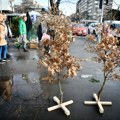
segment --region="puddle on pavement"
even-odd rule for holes
[[[12,95],[12,91],[13,81],[13,77],[11,76],[7,76],[3,77],[0,77],[0,95],[3,99],[3,100],[7,101],[11,101]]]
[[[36,73],[28,73],[30,74],[26,73],[23,73],[23,74],[15,76],[14,85],[15,96],[17,96],[24,99],[28,100],[35,99],[39,96],[40,96],[43,91],[41,87],[41,85],[39,79],[40,76]]]
[[[15,119],[17,120],[19,117],[19,119],[23,119],[27,114],[28,118],[30,116],[29,120],[34,119],[34,115],[38,116],[37,117],[41,115],[41,112],[46,112],[48,107],[52,106],[54,103],[53,98],[52,100],[53,95],[55,95],[59,93],[58,84],[51,84],[44,82],[40,80],[42,75],[41,75],[35,72],[25,73],[25,72],[21,74],[16,74],[13,76],[4,77],[0,77],[0,88],[1,93],[0,100],[0,114],[1,116],[2,114],[3,118],[0,117],[0,119],[3,119],[6,117],[6,119],[14,120]],[[7,99],[9,100],[6,100],[3,96],[6,91],[9,93],[5,93],[8,95]],[[66,81],[65,84],[68,84]],[[2,89],[4,90],[1,91],[1,88]],[[37,115],[36,113],[37,111]]]
[[[12,76],[10,76],[0,77],[0,104],[2,100],[7,101],[13,101],[11,102],[25,101],[38,100],[38,101],[42,99],[48,99],[49,95],[47,89],[48,88],[43,86],[47,86],[46,85],[41,83],[40,79],[40,75],[36,73],[22,73],[24,74],[19,74]],[[43,89],[45,88],[45,92]]]
[[[20,54],[15,54],[14,56],[16,60],[16,61],[23,60],[39,60],[39,58],[38,51],[34,50],[33,51],[29,51],[27,54],[23,52],[18,53]]]
[[[38,79],[40,79],[40,75],[36,73],[22,73],[24,74],[19,74],[12,76],[10,76],[0,77],[0,115],[4,116],[8,116],[8,118],[14,119],[11,117],[20,117],[20,118],[24,116],[24,114],[26,114],[31,115],[27,113],[30,112],[41,111],[46,110],[50,103],[50,94],[49,85],[44,83],[40,83],[42,82]],[[1,116],[0,117],[1,120]]]

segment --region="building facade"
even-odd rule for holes
[[[99,20],[101,15],[102,10],[100,9],[99,8],[99,1],[101,0],[79,0],[77,3],[76,8],[76,12],[79,13],[81,19],[88,19],[95,20]],[[104,1],[104,17],[108,11],[112,9],[112,6],[113,0],[109,0],[108,4],[106,6],[106,1]]]
[[[35,0],[22,0],[22,3],[25,4],[29,3],[34,4],[35,4]]]
[[[9,1],[7,0],[0,0],[0,11],[12,11],[12,6],[11,6]]]

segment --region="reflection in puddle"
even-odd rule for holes
[[[18,75],[14,75],[14,80],[13,79],[13,75],[12,77],[10,76],[0,77],[0,95],[3,100],[7,101],[11,101],[12,95],[12,91],[13,93],[13,98],[18,98],[24,100],[29,100],[33,99],[33,100],[39,97],[40,97],[43,92],[39,79],[39,74],[35,73],[25,73],[21,75],[20,74]],[[13,86],[13,81],[14,81],[14,85]]]
[[[39,83],[39,78],[41,76],[36,73],[28,73],[30,74],[26,73],[23,73],[22,75],[22,79],[29,83]]]
[[[18,55],[20,56],[16,56],[16,59],[17,61],[22,60],[26,60],[28,57],[26,55],[22,54]]]
[[[0,77],[0,95],[2,96],[0,99],[0,115],[1,115],[5,117],[7,116],[8,119],[14,120],[14,118],[19,119],[23,119],[24,115],[28,115],[29,118],[30,115],[30,119],[28,118],[29,120],[33,117],[31,113],[33,113],[37,111],[41,111],[46,110],[49,105],[51,104],[50,93],[50,89],[49,84],[44,84],[38,79],[40,79],[40,75],[36,73],[23,73],[25,74],[20,74],[14,75],[14,80],[10,77]],[[11,101],[9,103],[9,104],[3,100]],[[1,120],[1,116],[0,116],[0,120]],[[39,116],[39,114],[36,115]],[[11,98],[12,96],[12,100]]]
[[[21,52],[17,55],[15,57],[16,61],[27,60],[39,60],[39,56],[37,51],[36,50],[34,51],[29,51],[29,53],[25,54],[27,53]],[[21,51],[22,51],[22,50],[21,49]]]
[[[6,101],[11,101],[12,95],[12,91],[13,81],[13,77],[9,76],[5,76],[7,77],[0,77],[0,96]]]
[[[16,75],[15,78],[14,84],[15,82],[14,88],[14,92],[15,96],[23,100],[33,100],[37,98],[41,95],[43,91],[41,87],[41,85],[39,79],[39,74],[35,73],[28,73],[30,74],[26,73],[21,74],[23,75]]]

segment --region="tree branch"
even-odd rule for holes
[[[50,6],[52,7],[54,3],[53,4],[53,0],[50,0]]]
[[[57,0],[56,5],[56,6],[58,9],[61,1],[62,0]]]

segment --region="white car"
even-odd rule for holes
[[[88,34],[92,34],[96,35],[96,26],[97,28],[100,23],[96,22],[94,23],[90,23],[88,27]]]

